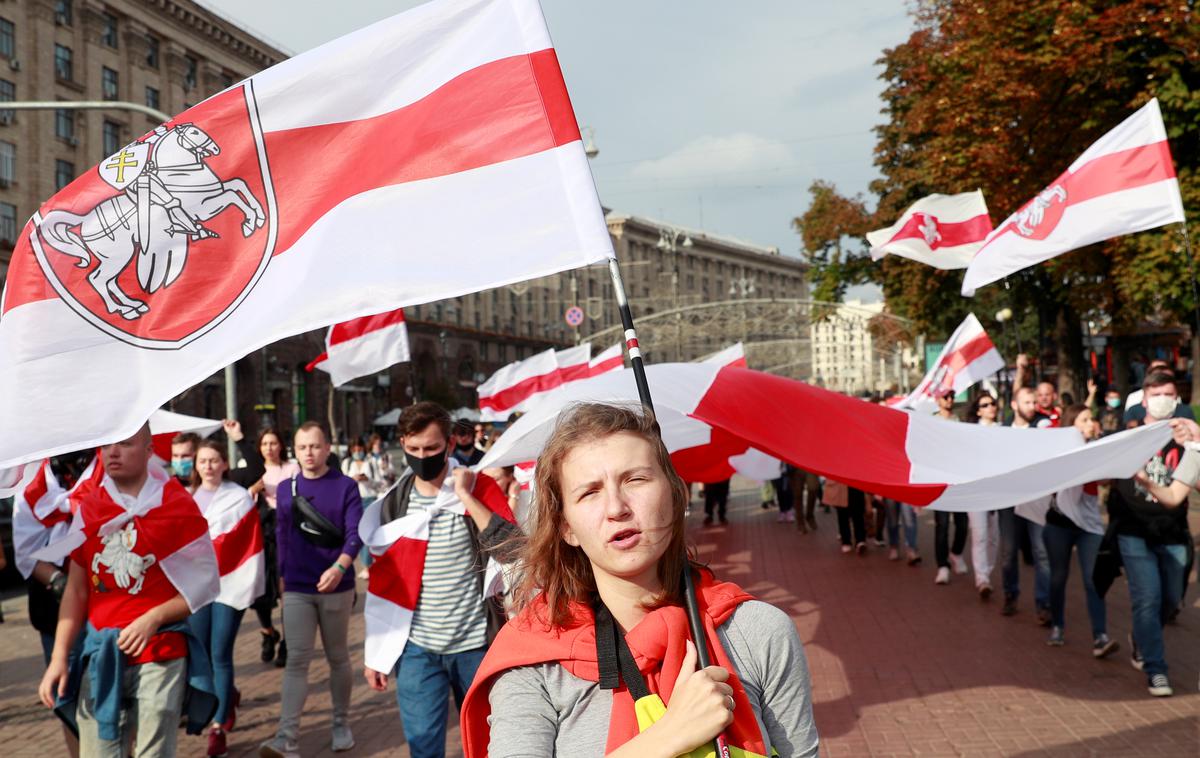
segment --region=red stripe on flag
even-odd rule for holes
[[[558,372],[561,379],[561,383],[565,383],[587,378],[590,376],[589,364],[582,363],[571,366],[560,368]]]
[[[46,477],[47,469],[49,466],[49,460],[43,460],[34,477],[23,493],[23,497],[31,512],[36,516],[36,505],[39,500],[47,494],[49,488]]]
[[[374,557],[369,573],[368,592],[403,608],[415,610],[419,597],[423,570],[428,543],[422,540],[403,537],[396,540],[383,555]]]
[[[256,509],[251,507],[232,529],[212,539],[216,554],[219,573],[223,577],[232,572],[254,556],[263,551],[263,541],[260,521]]]
[[[320,364],[328,360],[328,352],[322,352],[305,366],[306,371],[310,373],[314,371]]]
[[[926,239],[921,229],[923,221],[927,218],[932,218],[936,225],[936,230],[941,237],[928,244],[931,249],[953,247],[983,241],[992,230],[993,226],[989,215],[983,214],[962,222],[943,222],[931,214],[919,212],[908,219],[904,226],[887,242],[890,243],[905,239]]]
[[[637,338],[631,338],[633,339],[628,339],[626,344],[629,349],[634,349],[638,348],[639,344]]]
[[[367,316],[336,324],[331,328],[328,340],[329,346],[341,344],[396,324],[405,323],[403,309],[398,309],[386,313]]]
[[[493,61],[461,74],[415,103],[371,118],[270,132],[264,138],[278,200],[280,219],[276,255],[287,251],[316,221],[349,197],[382,187],[453,174],[542,152],[581,139],[554,50],[549,49]]]
[[[956,375],[963,369],[995,348],[986,332],[977,335],[944,357],[939,365],[946,366],[947,370],[943,376],[939,387],[935,388],[931,386],[926,388],[926,394],[933,395],[939,390],[952,389]]]
[[[513,407],[524,400],[535,394],[553,389],[561,385],[562,381],[560,370],[556,369],[552,372],[528,378],[488,396],[481,396],[479,400],[479,409],[489,409],[497,411],[503,411]]]
[[[618,368],[623,368],[624,364],[624,359],[622,355],[618,355],[590,366],[589,369],[589,376],[596,376]]]

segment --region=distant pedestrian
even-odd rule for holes
[[[981,600],[986,601],[993,595],[992,575],[997,559],[999,543],[999,533],[998,510],[972,511],[968,516],[971,538],[971,551],[976,590]],[[999,404],[997,398],[989,392],[984,391],[974,399],[967,410],[966,421],[986,427],[993,427],[998,425]]]
[[[721,524],[728,524],[726,513],[731,479],[726,479],[721,481],[703,484],[703,490],[705,505],[705,517],[703,522],[706,527],[713,524],[714,510]]]
[[[247,488],[257,501],[263,536],[266,573],[265,591],[253,604],[262,635],[260,659],[265,663],[273,663],[281,669],[286,665],[287,649],[280,630],[274,627],[272,615],[281,598],[276,537],[276,520],[277,490],[280,483],[300,474],[300,467],[296,462],[287,458],[284,437],[273,428],[267,427],[260,432],[257,446],[264,463],[264,472],[260,480]]]

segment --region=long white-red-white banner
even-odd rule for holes
[[[1118,236],[1185,221],[1180,192],[1157,99],[1153,99],[1091,146],[1063,174],[1000,225],[989,236],[970,263],[963,280],[962,294],[969,297],[980,287],[996,281],[1009,274],[1083,246]]]
[[[101,162],[43,204],[18,236],[0,309],[0,468],[129,436],[160,404],[249,352],[279,339],[379,311],[456,296],[610,259],[613,251],[559,65],[537,0],[436,0],[297,56],[216,94]]]
[[[734,366],[671,363],[647,366],[647,376],[665,443],[677,463],[688,450],[713,462],[749,446],[808,471],[901,502],[948,511],[984,511],[1030,501],[1073,486],[1104,479],[1130,477],[1171,438],[1170,428],[1164,423],[1123,431],[1087,445],[1076,429],[1022,429],[946,423],[931,416],[883,407],[786,378]],[[541,403],[511,425],[476,467],[505,466],[536,459],[566,406],[581,401],[621,402],[639,408],[638,392],[631,369],[571,384],[555,393],[555,403]]]
[[[508,364],[495,372],[477,388],[482,421],[505,421],[514,413],[525,411],[543,395],[563,385],[624,368],[624,362],[621,344],[614,345],[595,357],[590,357],[592,343],[588,342],[572,348],[561,350],[550,349],[525,359]]]
[[[950,337],[943,349],[922,380],[910,394],[893,407],[910,409],[919,412],[932,412],[937,410],[936,399],[938,395],[948,391],[958,394],[1002,369],[1005,364],[1001,355],[975,315],[971,312]]]
[[[339,386],[356,378],[381,371],[395,364],[410,361],[410,348],[403,308],[384,313],[362,317],[330,326],[326,336],[326,350],[307,365],[307,371],[320,369],[330,374],[333,386]]]

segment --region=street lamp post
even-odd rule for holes
[[[694,247],[690,237],[683,230],[673,227],[661,227],[657,248],[672,255],[672,269],[671,273],[673,308],[679,309],[679,268],[678,251],[679,247],[688,248]],[[675,358],[677,362],[682,361],[682,313],[676,313],[676,343]]]

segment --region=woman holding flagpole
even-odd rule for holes
[[[705,634],[700,642],[712,650],[714,665],[697,671],[697,650],[689,638],[683,596],[685,485],[673,469],[651,413],[622,406],[586,403],[564,413],[538,460],[532,534],[521,544],[521,573],[514,595],[518,613],[500,632],[483,661],[462,708],[462,730],[467,758],[527,755],[616,756],[677,756],[712,742],[719,734],[746,756],[814,756],[819,753],[806,660],[794,624],[785,613],[716,578],[707,569],[691,563]]]
[[[223,756],[227,754],[227,733],[235,727],[240,694],[234,685],[233,647],[245,609],[264,593],[266,575],[261,526],[254,502],[247,490],[225,478],[229,467],[225,448],[213,440],[205,440],[198,445],[192,477],[191,495],[208,523],[221,574],[219,595],[214,602],[194,612],[187,621],[193,633],[207,647],[212,663],[218,705],[208,739],[207,756]]]

